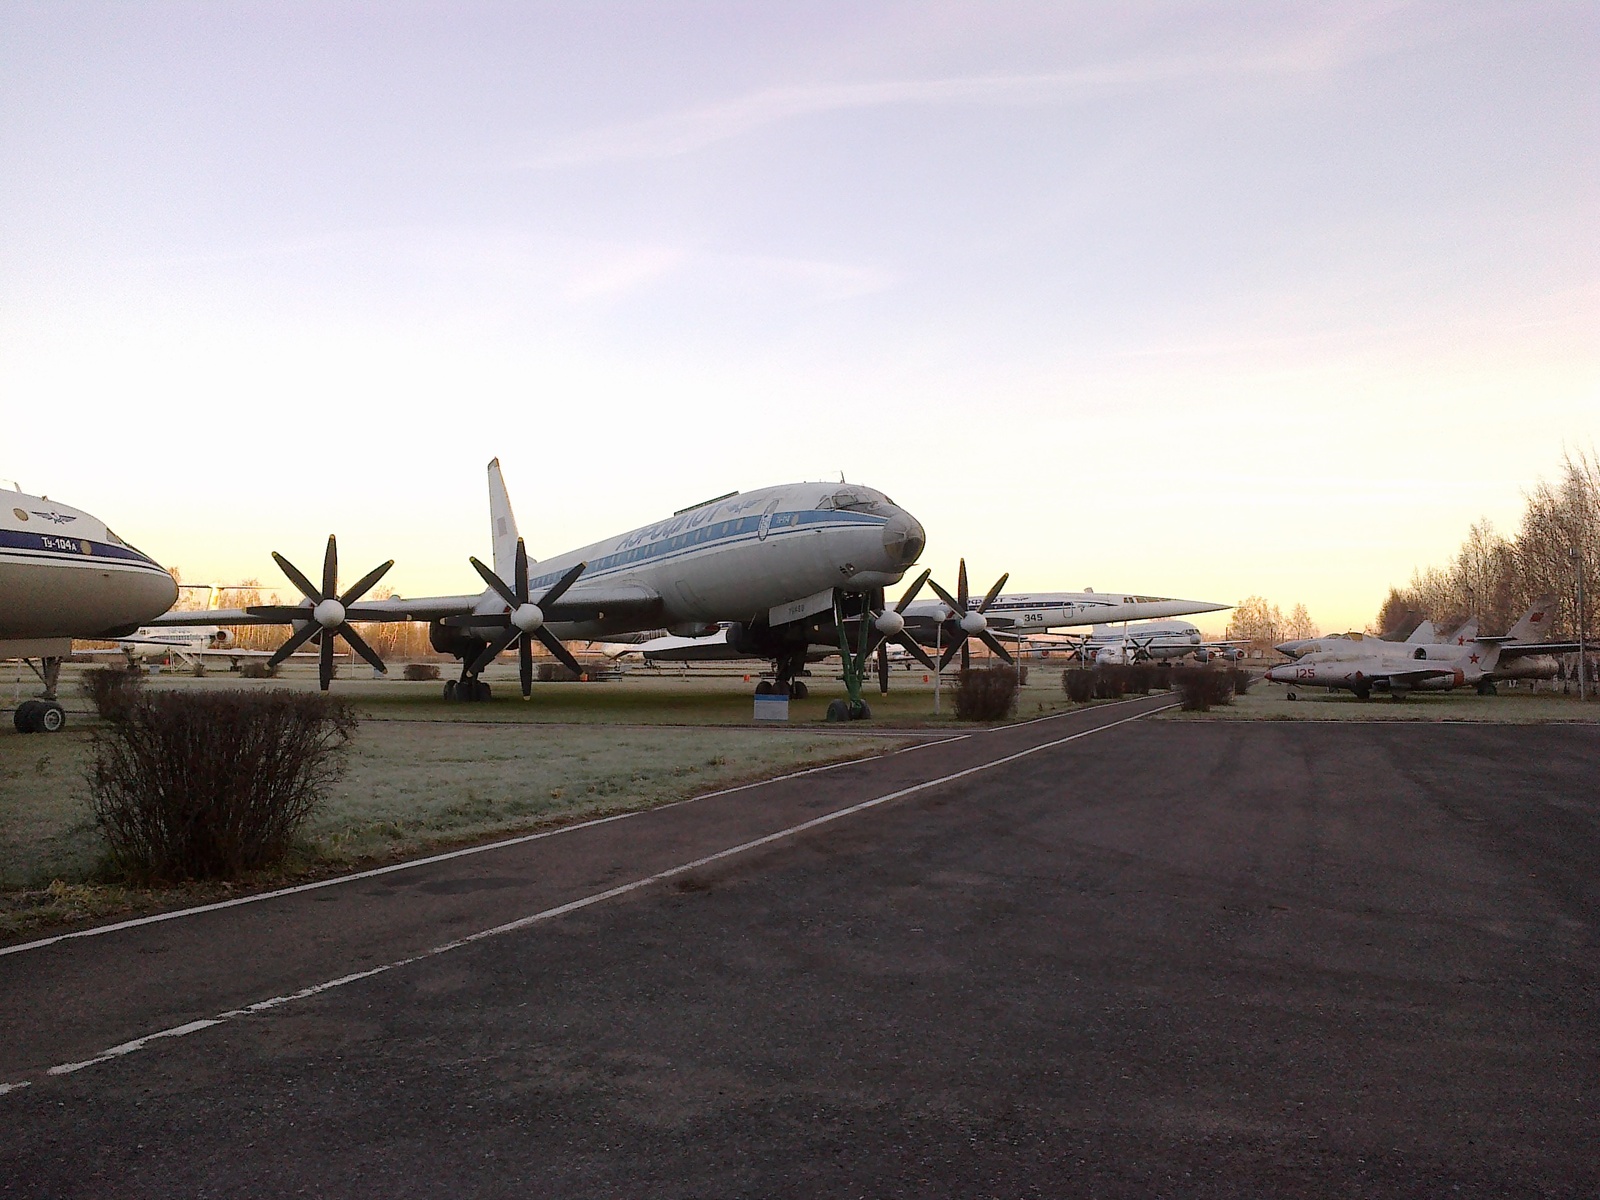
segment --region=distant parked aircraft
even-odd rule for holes
[[[1520,677],[1518,660],[1541,658],[1578,649],[1576,643],[1553,643],[1534,640],[1550,627],[1554,609],[1553,597],[1545,596],[1535,603],[1507,635],[1495,637],[1479,635],[1459,643],[1387,643],[1366,639],[1359,643],[1344,641],[1343,647],[1306,654],[1293,663],[1273,667],[1266,673],[1267,680],[1289,684],[1291,700],[1297,685],[1348,689],[1364,700],[1374,691],[1386,691],[1399,700],[1413,690],[1436,691],[1474,685],[1481,694],[1492,694],[1495,680]],[[1529,669],[1543,672],[1543,663]]]

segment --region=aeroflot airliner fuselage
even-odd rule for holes
[[[0,490],[0,656],[22,657],[25,651],[5,644],[17,640],[114,637],[127,634],[169,608],[178,594],[173,577],[151,558],[122,540],[92,514],[44,497]]]

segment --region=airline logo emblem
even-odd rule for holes
[[[53,510],[49,511],[30,510],[33,515],[57,524],[67,523],[77,520],[76,516],[59,513]]]

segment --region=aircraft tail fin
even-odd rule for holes
[[[1552,593],[1539,596],[1530,608],[1509,632],[1508,637],[1511,642],[1541,642],[1546,641],[1553,624],[1557,599]]]
[[[515,554],[518,530],[498,458],[494,458],[488,465],[488,482],[494,571],[504,580],[510,580],[515,570]]]
[[[1449,643],[1461,646],[1476,639],[1480,632],[1480,623],[1478,618],[1474,616],[1469,618],[1449,635],[1445,640]]]
[[[1406,644],[1413,645],[1432,644],[1438,639],[1433,621],[1424,619],[1411,633],[1406,640]]]

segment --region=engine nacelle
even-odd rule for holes
[[[1201,647],[1194,651],[1194,656],[1199,663],[1204,664],[1209,663],[1212,653],[1208,648]]]
[[[776,630],[765,624],[735,622],[726,627],[727,644],[736,652],[747,657],[775,659],[808,645],[807,622],[795,622]]]
[[[688,638],[697,638],[713,636],[721,627],[718,623],[695,622],[687,622],[667,627],[667,632],[674,636]]]
[[[215,648],[225,648],[234,645],[237,639],[231,630],[224,628],[219,628],[212,634],[210,641]]]
[[[441,621],[435,620],[429,624],[429,644],[436,652],[464,659],[469,655],[476,656],[486,643],[457,627],[444,625]]]

